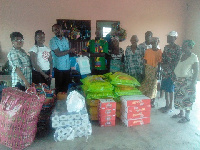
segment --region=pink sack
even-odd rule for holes
[[[10,88],[7,88],[3,89],[2,96],[2,100],[0,104],[0,143],[14,150],[20,150],[25,148],[31,144],[34,140],[37,129],[38,116],[42,107],[42,105],[45,99],[45,95],[36,95],[36,90],[33,86],[32,88],[28,90],[30,92],[24,92],[18,89],[9,87]]]

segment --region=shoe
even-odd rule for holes
[[[172,118],[183,118],[183,115],[179,113],[180,114],[176,114],[171,117]]]
[[[182,118],[182,119],[177,122],[180,123],[185,123],[190,121],[190,119],[185,117]]]

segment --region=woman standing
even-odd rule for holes
[[[196,86],[198,73],[199,65],[198,57],[193,53],[191,51],[195,44],[192,40],[187,40],[183,42],[182,47],[182,55],[174,71],[176,76],[175,87],[175,108],[180,110],[180,113],[172,116],[172,118],[183,118],[177,122],[181,123],[185,123],[190,121],[190,116],[189,118],[190,112],[191,109],[192,111],[192,106],[195,101],[196,95]],[[184,114],[184,109],[185,111],[185,117]]]
[[[29,87],[32,82],[32,73],[30,59],[28,55],[26,53],[22,48],[24,43],[23,35],[19,32],[14,32],[10,34],[11,41],[13,45],[13,47],[10,51],[7,56],[9,61],[9,63],[12,67],[12,74],[11,72],[12,80],[12,87],[17,87],[21,90],[25,91],[25,89]]]
[[[155,37],[152,37],[151,40],[152,49],[147,49],[145,52],[144,58],[145,62],[145,78],[141,85],[140,89],[143,94],[151,99],[151,104],[152,108],[155,107],[155,103],[154,105],[156,94],[157,96],[157,78],[160,65],[160,64],[162,60],[162,52],[161,50],[157,48],[159,42],[159,38]]]
[[[144,49],[140,47],[137,46],[138,40],[139,42],[137,35],[133,35],[130,40],[131,44],[131,46],[127,46],[125,53],[125,72],[130,75],[134,77],[137,81],[141,83],[143,81],[144,77]]]
[[[37,84],[40,83],[44,83],[50,86],[51,82],[52,74],[51,76],[52,70],[52,63],[51,50],[47,47],[44,45],[45,39],[45,33],[41,30],[37,30],[35,33],[35,44],[29,51],[33,68],[32,73],[32,79],[33,83]]]

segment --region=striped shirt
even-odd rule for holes
[[[31,85],[32,81],[32,71],[30,59],[29,57],[23,49],[19,50],[18,50],[13,47],[10,51],[7,56],[9,61],[9,64],[12,68],[12,74],[11,72],[12,80],[12,87],[15,87],[17,83],[17,82],[21,83],[22,86],[25,86],[25,84],[23,80],[18,76],[16,72],[16,68],[19,68],[24,76]]]

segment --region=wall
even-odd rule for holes
[[[185,36],[185,17],[186,4],[185,0],[116,0],[54,0],[0,0],[0,41],[2,50],[6,56],[8,52],[11,47],[12,47],[9,36],[11,32],[16,31],[22,32],[25,38],[24,49],[27,51],[33,46],[34,42],[34,32],[39,29],[43,30],[46,34],[46,46],[53,35],[51,31],[51,26],[56,23],[56,19],[70,19],[91,20],[92,34],[92,39],[94,36],[96,25],[96,20],[107,20],[120,21],[121,27],[127,30],[128,35],[126,40],[120,43],[120,45],[124,50],[130,43],[130,37],[135,34],[138,35],[139,43],[144,42],[144,35],[147,30],[151,30],[154,34],[154,36],[160,37],[160,47],[163,48],[166,43],[166,34],[172,30],[176,30],[179,34],[179,38],[177,39],[177,43],[180,44]]]
[[[187,7],[186,11],[187,13],[186,18],[187,16],[186,21],[186,35],[184,39],[190,39],[194,40],[196,44],[195,45],[193,49],[193,51],[198,57],[200,61],[200,0],[187,0]],[[200,80],[200,68],[199,71],[199,75],[198,80]]]

